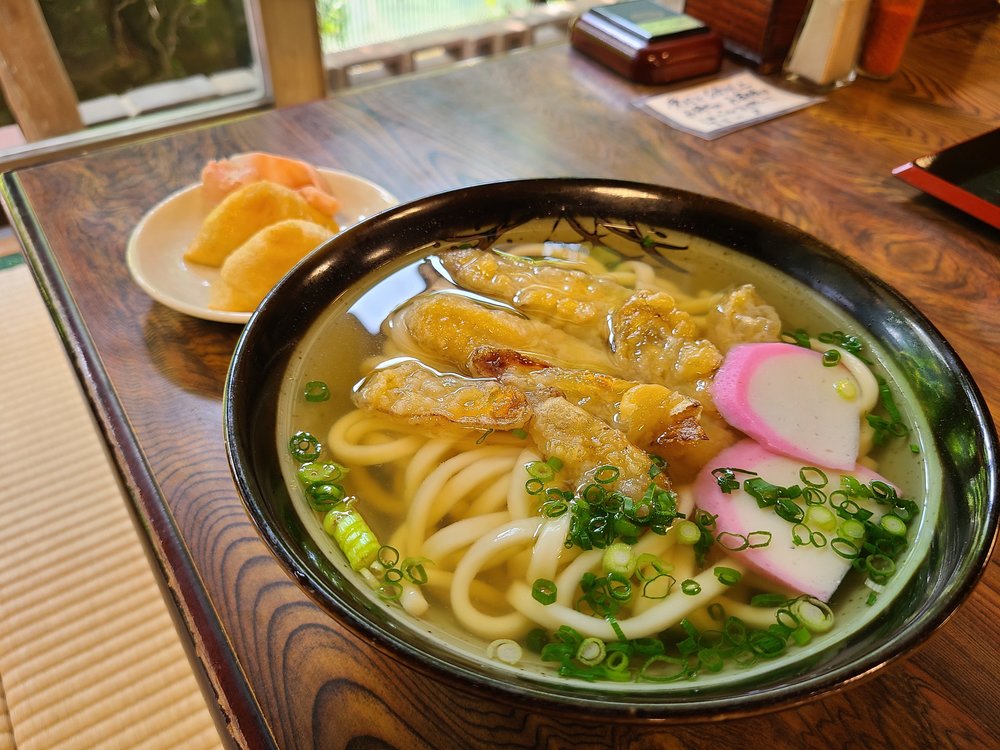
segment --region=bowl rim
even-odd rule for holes
[[[453,688],[455,678],[493,697],[530,710],[544,709],[577,715],[583,708],[590,718],[675,723],[744,717],[791,707],[846,689],[872,676],[887,665],[906,656],[946,622],[965,601],[983,574],[997,541],[1000,510],[1000,469],[996,466],[1000,445],[986,402],[965,365],[941,333],[919,310],[894,288],[824,242],[790,224],[724,200],[664,186],[616,179],[562,177],[509,180],[480,184],[428,195],[382,211],[326,242],[291,271],[269,294],[239,337],[224,387],[224,434],[228,460],[239,494],[255,526],[283,568],[323,611],[386,654]],[[626,702],[610,700],[598,690],[582,693],[556,692],[543,685],[499,679],[417,648],[341,603],[314,580],[310,572],[299,569],[299,554],[272,525],[273,520],[253,498],[262,490],[252,473],[248,445],[242,435],[249,397],[243,392],[253,367],[258,366],[267,337],[263,332],[286,315],[289,304],[306,316],[292,330],[304,332],[316,314],[333,300],[315,298],[315,280],[336,265],[335,254],[358,237],[391,235],[394,226],[483,197],[554,196],[563,194],[677,201],[684,206],[700,204],[713,213],[772,232],[839,266],[848,277],[889,301],[928,339],[950,370],[969,407],[982,443],[987,488],[980,538],[973,555],[963,555],[964,575],[943,600],[938,600],[900,636],[895,636],[858,659],[800,681],[732,695],[703,696],[697,701]],[[337,267],[347,275],[336,284],[339,294],[385,264],[413,252],[412,248],[370,257],[359,269]],[[281,362],[292,350],[283,340],[276,351],[266,353],[266,362]],[[312,282],[311,292],[300,299],[293,295]]]

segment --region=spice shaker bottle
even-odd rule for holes
[[[870,0],[812,0],[806,10],[790,52],[785,62],[783,72],[787,79],[803,83],[818,90],[827,90],[850,83],[856,76],[856,66],[869,8]]]
[[[873,0],[871,15],[859,65],[859,72],[866,77],[881,79],[888,79],[898,71],[905,50],[924,5],[924,0]]]

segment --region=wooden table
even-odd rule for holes
[[[127,235],[146,210],[168,193],[195,180],[205,160],[255,148],[281,152],[369,177],[405,200],[453,187],[501,179],[546,176],[616,177],[660,183],[727,199],[792,223],[853,257],[901,291],[939,327],[969,366],[995,415],[1000,414],[1000,283],[998,232],[917,192],[889,176],[893,166],[1000,125],[1000,22],[955,27],[916,39],[901,74],[887,84],[861,80],[812,108],[708,142],[675,131],[632,106],[652,89],[632,86],[561,45],[358,91],[321,103],[263,114],[8,174],[3,181],[7,204],[103,429],[206,680],[207,690],[235,744],[248,746],[398,748],[603,747],[653,748],[746,746],[947,748],[996,746],[1000,741],[1000,568],[995,556],[965,606],[916,654],[841,694],[759,717],[684,727],[597,725],[514,709],[439,684],[406,669],[349,633],[313,605],[271,557],[236,495],[226,462],[221,427],[223,381],[239,328],[188,318],[153,302],[130,279],[123,260]]]

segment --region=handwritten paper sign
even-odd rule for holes
[[[819,97],[794,93],[777,87],[748,72],[742,72],[714,82],[649,97],[637,102],[638,106],[677,129],[710,140],[742,128],[806,107],[823,100]]]

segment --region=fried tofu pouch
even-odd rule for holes
[[[323,214],[312,206],[294,190],[275,183],[262,181],[252,183],[230,194],[209,213],[184,255],[185,261],[220,267],[229,255],[265,227],[287,219],[298,219],[308,221],[326,228],[332,233],[338,231],[338,226],[333,217]]]
[[[208,307],[218,310],[245,312],[253,311],[278,281],[297,263],[309,253],[332,236],[334,232],[324,226],[309,221],[287,219],[263,228],[230,254],[223,263],[220,272],[220,278],[213,284]]]

